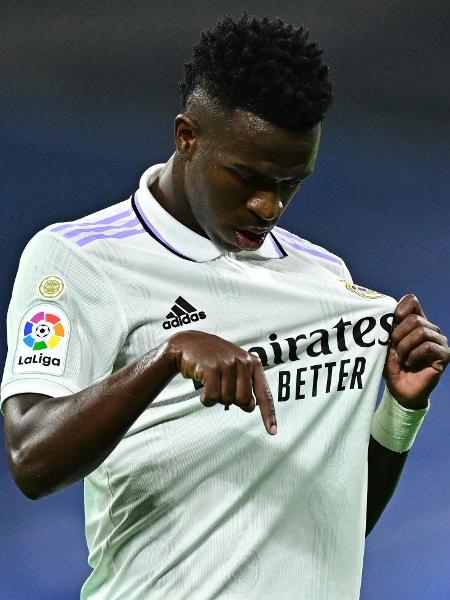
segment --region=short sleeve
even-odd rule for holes
[[[55,397],[77,392],[106,377],[112,372],[114,361],[119,352],[125,336],[125,318],[119,300],[106,272],[96,263],[97,259],[77,247],[70,241],[44,229],[32,238],[22,253],[7,314],[7,356],[1,386],[0,409],[3,414],[3,403],[10,396],[21,393],[40,393]]]

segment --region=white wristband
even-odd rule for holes
[[[374,414],[372,420],[370,433],[381,445],[395,452],[404,452],[409,450],[413,444],[415,438],[424,418],[430,407],[430,399],[428,399],[428,406],[422,409],[408,409],[400,405],[397,401],[390,393],[386,384],[385,389],[381,402]]]

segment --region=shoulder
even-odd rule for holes
[[[101,268],[101,264],[107,259],[108,251],[105,247],[109,242],[120,241],[144,230],[136,217],[129,199],[74,220],[51,224],[37,232],[28,242],[23,251],[20,261],[21,265],[29,269],[31,265],[58,265],[65,269],[75,264],[79,270],[83,267],[88,269]]]
[[[112,275],[115,271],[111,259],[112,253],[111,248],[107,248],[109,236],[114,240],[115,234],[119,232],[128,232],[130,228],[129,222],[134,214],[130,201],[124,201],[117,204],[72,221],[51,224],[37,232],[28,242],[22,252],[14,282],[13,298],[15,303],[20,305],[32,298],[37,298],[41,303],[43,298],[60,302],[61,298],[65,301],[76,303],[83,299],[84,305],[94,306],[102,297],[117,308],[118,302]],[[98,239],[104,240],[97,245],[90,243]]]
[[[51,224],[36,233],[28,243],[26,249],[39,247],[41,251],[56,252],[60,249],[94,259],[101,256],[108,245],[125,241],[131,237],[145,232],[133,209],[130,199],[128,199],[74,220]]]
[[[286,248],[286,251],[296,254],[300,258],[325,268],[340,276],[348,277],[350,275],[344,261],[341,257],[327,249],[319,245],[301,237],[283,228],[276,226],[273,231],[275,235]]]
[[[117,240],[124,239],[136,233],[140,233],[143,229],[131,205],[130,199],[128,199],[90,214],[76,220],[59,223],[55,223],[46,227],[41,233],[52,234],[64,242],[71,242],[80,248],[84,248],[99,240]]]

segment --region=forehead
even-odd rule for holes
[[[320,138],[320,124],[303,133],[292,132],[277,126],[249,112],[237,109],[219,125],[218,130],[220,141],[218,146],[223,157],[253,163],[264,163],[276,165],[286,169],[304,165],[311,166],[316,155]]]

